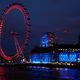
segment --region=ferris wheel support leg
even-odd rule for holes
[[[23,54],[23,50],[22,52],[20,45],[19,47],[19,43],[16,37],[17,36],[13,36],[16,49],[17,53],[17,55],[20,55],[18,57]]]

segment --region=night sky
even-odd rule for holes
[[[63,42],[67,44],[77,43],[79,34],[80,34],[80,0],[0,0],[0,18],[1,16],[1,15],[8,5],[16,2],[19,3],[20,3],[25,6],[30,14],[29,13],[31,28],[31,33],[30,40],[28,46],[29,49],[32,49],[35,45],[39,45],[41,34],[45,33],[46,32],[52,32],[56,34],[56,42],[59,43],[63,43]],[[8,32],[5,30],[9,30],[6,28],[10,28],[11,26],[16,27],[20,31],[20,28],[22,31],[22,29],[24,25],[23,17],[20,12],[16,11],[18,10],[14,10],[12,11],[6,16],[5,23],[4,27],[5,33]],[[4,39],[6,40],[3,40],[5,43],[6,47],[7,49],[7,41],[6,38]],[[23,34],[23,31],[20,32],[22,32]]]

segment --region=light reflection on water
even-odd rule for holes
[[[80,70],[74,69],[60,68],[53,68],[53,69],[42,67],[43,68],[39,67],[34,67],[30,66],[32,67],[0,67],[0,80],[80,80]]]

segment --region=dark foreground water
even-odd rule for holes
[[[80,70],[74,69],[60,68],[55,68],[51,69],[42,67],[43,68],[37,67],[13,67],[15,68],[11,67],[0,67],[0,80],[80,80]]]

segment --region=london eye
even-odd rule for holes
[[[12,4],[6,9],[4,11],[0,21],[0,54],[2,58],[8,61],[10,61],[14,59],[14,58],[18,58],[22,53],[23,55],[23,51],[28,43],[28,42],[30,35],[30,31],[31,33],[30,29],[29,16],[29,14],[26,10],[23,5],[17,3],[13,3],[15,4]],[[3,49],[2,46],[2,42],[1,44],[2,40],[2,32],[5,21],[5,19],[7,15],[10,11],[15,10],[15,9],[21,12],[23,16],[25,25],[25,33],[24,31],[25,34],[24,39],[22,43],[23,44],[20,44],[17,38],[17,37],[19,34],[19,33],[12,31],[10,31],[10,34],[13,38],[16,51],[14,55],[12,56],[6,55],[6,54]]]

